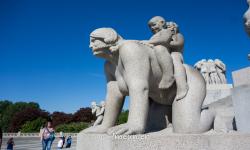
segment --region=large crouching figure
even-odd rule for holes
[[[141,43],[140,41],[132,40],[124,40],[116,31],[111,28],[100,28],[93,31],[90,36],[90,47],[92,50],[94,55],[106,59],[105,66],[105,70],[107,81],[106,108],[102,124],[98,126],[91,127],[83,131],[85,133],[104,133],[120,135],[123,134],[129,135],[134,134],[142,134],[146,131],[151,101],[158,104],[172,106],[172,123],[174,132],[183,133],[199,133],[207,131],[211,128],[214,118],[214,114],[208,109],[201,110],[202,104],[206,94],[206,89],[205,82],[200,73],[189,66],[185,65],[187,76],[187,81],[189,89],[185,97],[179,100],[175,100],[177,88],[175,81],[168,89],[160,89],[158,85],[162,78],[162,72],[156,57],[154,48]],[[118,116],[121,111],[126,96],[130,96],[129,114],[127,123],[117,126],[115,126]],[[173,64],[171,56],[169,55],[168,59],[169,76],[173,76]],[[166,38],[171,38],[172,34],[169,29],[169,36]]]

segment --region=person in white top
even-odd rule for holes
[[[59,137],[59,142],[58,140],[57,148],[58,150],[62,149],[63,145],[63,138],[61,137]]]

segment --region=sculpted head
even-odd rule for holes
[[[105,101],[101,101],[100,104],[101,107],[105,107]]]
[[[92,109],[96,107],[97,105],[95,101],[92,101],[91,103],[91,107]]]
[[[177,24],[175,22],[171,21],[166,23],[167,27],[168,28],[175,31],[177,34],[179,32],[179,28]]]
[[[90,34],[90,43],[89,47],[91,48],[94,55],[96,56],[103,57],[105,58],[110,57],[111,53],[110,48],[113,46],[115,46],[120,37],[119,36],[115,30],[111,28],[99,28],[95,30]]]
[[[250,36],[250,9],[249,7],[248,9],[245,13],[243,17],[244,21],[244,25],[245,29],[249,36]],[[247,2],[250,8],[250,1],[250,0],[247,0]]]
[[[166,22],[164,18],[160,16],[156,16],[152,18],[151,18],[148,23],[148,25],[150,28],[152,32],[153,34],[154,32],[154,34],[158,32],[164,28],[166,28]]]

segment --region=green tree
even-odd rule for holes
[[[86,128],[89,126],[89,123],[81,122],[77,123],[62,124],[57,126],[56,128],[56,132],[62,132],[60,131],[64,132],[68,132],[77,133]]]
[[[10,131],[9,129],[11,121],[12,121],[12,119],[15,115],[17,113],[27,108],[35,108],[40,109],[38,104],[34,102],[28,102],[30,103],[24,102],[17,102],[15,103],[9,103],[9,104],[2,113],[1,115],[0,122],[0,126],[1,126],[3,131],[6,132]]]
[[[126,111],[123,110],[120,114],[118,118],[117,122],[118,126],[120,124],[126,123],[128,119],[129,110],[124,110]]]
[[[28,121],[24,124],[23,124],[21,128],[21,132],[27,133],[38,132],[39,132],[41,127],[45,125],[46,121],[46,119],[40,117],[32,121]]]

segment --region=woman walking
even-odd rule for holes
[[[42,145],[43,149],[41,150],[51,150],[51,147],[53,142],[55,138],[55,131],[52,125],[52,121],[50,120],[48,120],[47,123],[46,127],[42,129],[41,133],[40,137],[41,136]]]

